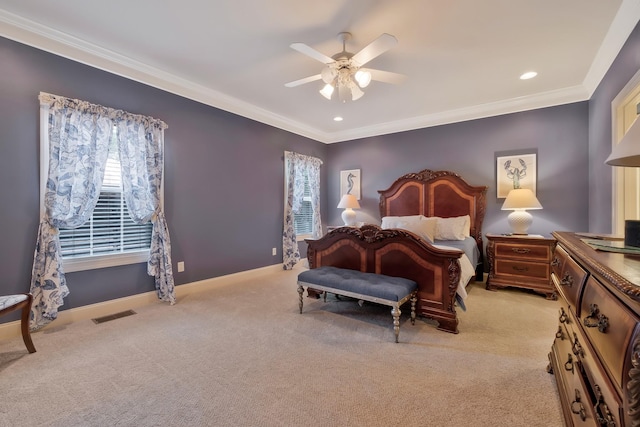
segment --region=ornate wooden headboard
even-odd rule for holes
[[[482,256],[483,253],[482,228],[486,207],[486,194],[488,187],[484,186],[471,186],[456,173],[449,171],[435,171],[427,169],[420,172],[407,174],[397,179],[388,189],[379,191],[380,197],[380,216],[404,216],[421,214],[425,216],[451,217],[469,215],[471,219],[470,235],[475,239]]]

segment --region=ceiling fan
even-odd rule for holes
[[[286,83],[285,87],[294,87],[321,79],[326,85],[319,91],[325,98],[330,99],[337,88],[339,101],[344,102],[351,100],[355,101],[364,95],[362,88],[367,87],[372,80],[394,84],[399,83],[405,79],[404,75],[386,71],[361,67],[397,44],[397,39],[392,35],[384,33],[361,50],[355,54],[346,51],[346,42],[351,39],[351,34],[347,32],[342,32],[337,36],[343,45],[343,50],[331,57],[325,55],[303,43],[292,43],[290,47],[304,54],[325,64],[320,73],[312,76]]]

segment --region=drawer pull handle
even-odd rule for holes
[[[560,285],[565,286],[572,287],[574,280],[572,276],[570,274],[566,273],[562,280],[560,281]]]
[[[571,411],[575,414],[580,415],[581,420],[584,421],[586,420],[586,411],[583,404],[581,403],[579,390],[575,388],[575,399],[571,404]],[[577,409],[576,408],[576,404],[577,406],[578,404]]]
[[[572,355],[569,352],[567,361],[564,365],[565,370],[571,372],[573,375],[574,371],[574,367]]]
[[[531,252],[531,250],[527,248],[512,248],[512,251],[519,254],[527,254]]]
[[[561,326],[559,326],[555,336],[556,336],[557,339],[564,340],[564,334]]]
[[[573,354],[577,356],[584,357],[584,351],[579,342],[576,334],[574,331],[573,335],[574,337],[574,341],[572,346],[572,350]]]
[[[511,267],[513,268],[512,269],[518,272],[526,272],[528,271],[528,267],[524,266],[519,266],[515,265]]]
[[[594,412],[596,415],[597,420],[600,426],[615,427],[616,425],[615,421],[612,414],[607,405],[604,401],[602,393],[600,388],[598,384],[595,384],[594,388],[594,392],[596,399],[594,406]]]
[[[560,323],[568,323],[568,318],[567,313],[563,310],[565,309],[561,307],[560,311],[560,315],[559,319]]]
[[[558,267],[560,265],[560,261],[559,258],[555,257],[554,258],[551,263],[551,266],[554,267]]]
[[[584,318],[583,321],[584,326],[591,328],[597,327],[599,332],[605,333],[609,325],[608,318],[603,314],[599,312],[598,305],[593,303],[589,305],[590,314]]]

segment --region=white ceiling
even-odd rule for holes
[[[330,143],[589,99],[640,17],[640,0],[316,0],[113,0],[98,2],[83,0],[0,0],[0,35],[325,143]],[[343,104],[336,100],[328,101],[319,94],[321,80],[290,89],[284,83],[319,73],[323,64],[288,47],[292,42],[301,42],[329,56],[343,50],[337,34],[348,30],[353,36],[346,48],[354,54],[383,33],[393,34],[399,41],[395,47],[368,63],[367,67],[405,74],[408,78],[399,86],[372,81],[360,100]],[[536,78],[524,81],[518,77],[530,69],[539,72]],[[332,120],[337,114],[345,118],[339,123]]]

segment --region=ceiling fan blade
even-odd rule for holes
[[[317,75],[310,76],[305,78],[294,81],[289,82],[284,85],[287,87],[294,87],[321,79],[321,75],[317,73]]]
[[[304,54],[325,64],[328,64],[334,62],[334,59],[326,55],[325,55],[318,51],[303,43],[291,43],[290,47]]]
[[[361,66],[365,64],[388,50],[397,44],[397,39],[393,36],[384,32],[383,34],[369,44],[353,56],[351,59]]]
[[[364,71],[368,71],[371,75],[372,80],[379,81],[384,83],[395,84],[399,84],[406,80],[406,76],[402,74],[380,70],[364,68],[360,68],[359,70]]]

